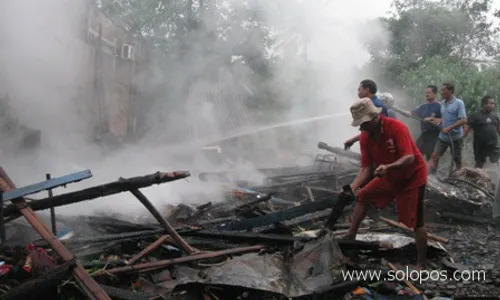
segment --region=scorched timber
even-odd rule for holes
[[[30,224],[61,258],[65,262],[73,261],[74,257],[72,253],[64,247],[64,246],[45,225],[27,204],[24,198],[18,198],[11,201]],[[85,294],[87,295],[89,299],[106,300],[112,300],[89,275],[77,260],[73,269],[73,275]],[[16,188],[16,186],[4,170],[4,169],[0,167],[0,186],[2,192],[7,192]]]
[[[325,210],[334,206],[338,200],[338,197],[336,195],[332,195],[332,197],[326,200],[303,204],[304,205],[283,210],[265,215],[233,222],[223,225],[225,230],[249,230],[258,227],[266,226],[271,224],[288,220],[296,218],[307,214],[312,213],[319,211]]]
[[[270,244],[282,246],[285,245],[291,245],[297,241],[301,241],[311,239],[309,238],[298,238],[291,236],[279,234],[262,234],[250,232],[234,232],[228,231],[206,230],[196,230],[192,231],[181,232],[183,236],[189,236],[201,238],[214,239],[219,239],[232,242],[256,243],[263,244]]]
[[[221,256],[241,254],[252,252],[258,252],[266,248],[262,245],[257,245],[255,246],[245,247],[222,250],[208,253],[203,253],[171,259],[145,263],[115,268],[107,270],[103,270],[96,273],[95,272],[95,276],[100,276],[104,275],[125,273],[141,271],[147,271],[155,269],[168,267],[168,266],[197,261],[205,259],[221,257]]]
[[[92,174],[89,170],[71,174],[57,178],[49,178],[48,176],[46,181],[41,182],[24,187],[12,190],[8,192],[3,193],[2,201],[4,202],[34,194],[44,190],[50,190],[57,187],[66,185],[70,183],[74,183],[86,179],[91,178]]]
[[[195,250],[191,247],[189,245],[176,231],[154,206],[144,194],[137,189],[131,189],[130,191],[146,208],[159,223],[177,243],[180,247],[181,246],[186,253],[191,254],[195,253]],[[123,178],[119,178],[120,181],[125,181],[128,179]]]
[[[48,209],[52,207],[56,207],[99,198],[132,190],[147,187],[156,184],[160,184],[186,178],[190,176],[190,173],[186,171],[177,171],[168,173],[159,172],[144,176],[135,177],[124,180],[120,180],[105,184],[69,193],[57,195],[50,198],[45,198],[37,201],[33,201],[28,204],[35,211]],[[4,209],[4,216],[9,216],[17,213],[15,207],[8,207]]]

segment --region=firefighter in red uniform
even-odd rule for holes
[[[427,239],[427,233],[424,225],[423,206],[425,189],[427,182],[427,170],[425,161],[412,138],[406,125],[400,121],[380,115],[381,108],[377,108],[369,98],[364,98],[351,106],[351,112],[353,119],[352,126],[359,126],[361,131],[360,141],[361,157],[361,170],[350,186],[356,195],[356,203],[352,222],[348,233],[344,238],[355,239],[360,224],[366,215],[367,205],[371,204],[380,209],[386,207],[391,201],[395,200],[399,220],[408,227],[415,230],[418,260],[417,265],[422,266],[426,265]]]

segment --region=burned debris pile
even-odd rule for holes
[[[353,203],[347,203],[339,213],[331,211],[339,201],[340,188],[354,179],[359,167],[359,155],[320,143],[319,148],[332,153],[318,155],[311,166],[258,170],[266,179],[260,184],[234,178],[245,178],[245,171],[206,172],[199,175],[199,179],[220,186],[225,199],[210,199],[196,207],[184,204],[157,209],[140,189],[189,177],[190,173],[186,171],[153,174],[125,179],[72,192],[37,200],[27,199],[30,195],[91,178],[93,173],[86,170],[17,189],[4,170],[0,170],[3,203],[1,216],[2,260],[0,267],[0,294],[3,299],[351,299],[414,299],[459,296],[500,296],[500,279],[494,270],[500,242],[495,233],[496,225],[491,218],[494,186],[484,174],[478,174],[471,170],[447,179],[430,179],[426,200],[426,216],[429,232],[430,272],[453,274],[468,269],[470,277],[450,280],[415,279],[410,266],[415,264],[416,252],[412,231],[396,220],[394,209],[371,215],[363,224],[356,240],[341,239],[349,224]],[[129,191],[153,216],[146,222],[127,221],[111,216],[83,216],[75,218],[56,216],[53,208],[116,194]],[[51,215],[46,217],[36,211],[51,209]],[[471,273],[481,267],[484,273]]]

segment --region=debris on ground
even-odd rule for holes
[[[3,192],[1,231],[0,296],[4,299],[126,299],[376,299],[383,295],[387,299],[420,299],[438,297],[472,297],[500,295],[500,240],[497,236],[498,227],[491,217],[495,186],[485,173],[470,168],[445,179],[430,176],[426,197],[426,220],[429,233],[429,259],[428,274],[456,274],[458,270],[463,277],[450,280],[420,280],[415,277],[416,251],[412,230],[397,221],[394,207],[378,212],[378,218],[364,220],[356,240],[343,240],[354,204],[348,203],[340,217],[326,230],[324,225],[337,201],[342,188],[356,176],[359,166],[359,155],[320,143],[318,147],[331,153],[317,155],[311,166],[303,166],[257,170],[266,179],[259,184],[243,179],[255,170],[229,170],[199,174],[200,180],[219,186],[226,191],[223,199],[207,198],[206,202],[193,206],[185,204],[156,208],[140,189],[189,177],[188,171],[160,172],[116,181],[37,200],[27,199],[30,195],[91,178],[89,169],[17,189],[4,170],[0,169],[0,186]],[[153,216],[145,221],[126,221],[111,215],[71,217],[38,215],[38,211],[129,191]],[[396,280],[389,280],[396,273]]]

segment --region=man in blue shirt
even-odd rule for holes
[[[429,160],[435,147],[440,131],[440,127],[430,122],[425,121],[426,118],[434,118],[441,119],[441,104],[437,100],[437,87],[434,85],[429,85],[425,90],[426,103],[416,107],[411,112],[399,109],[401,113],[407,116],[413,115],[425,120],[421,122],[421,134],[416,141],[417,146],[423,155]]]
[[[462,169],[462,153],[464,132],[463,127],[467,121],[467,117],[464,102],[460,99],[456,98],[454,94],[455,90],[454,85],[445,82],[442,87],[441,94],[443,99],[441,102],[441,118],[431,117],[424,119],[442,127],[434,150],[428,164],[428,170],[433,173],[436,172],[440,157],[446,152],[447,148],[453,146],[453,158],[457,169]]]
[[[377,87],[376,83],[372,80],[367,79],[360,82],[358,89],[358,96],[360,99],[365,98],[370,98],[373,104],[378,107],[382,108],[381,114],[389,118],[388,110],[387,106],[376,96],[377,91]],[[360,135],[356,135],[355,137],[351,138],[344,142],[344,149],[347,150],[355,143],[359,140]]]
[[[358,95],[359,99],[366,98],[370,98],[373,103],[376,107],[378,107],[383,108],[381,112],[384,116],[388,116],[388,110],[385,104],[378,98],[376,94],[378,89],[376,83],[372,80],[367,79],[362,81],[361,82],[358,88]]]

